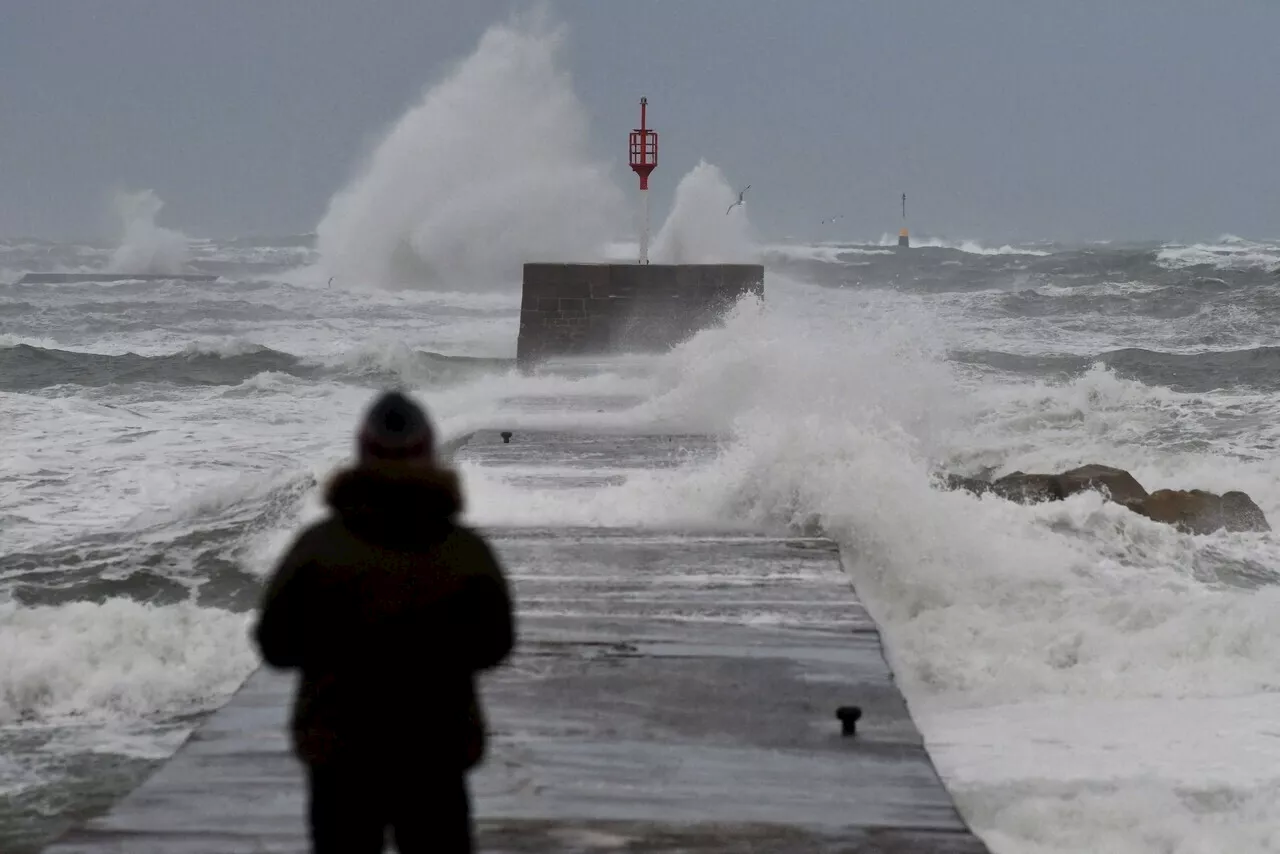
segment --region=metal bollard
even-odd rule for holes
[[[856,725],[862,714],[861,708],[856,706],[842,706],[837,708],[836,713],[836,717],[841,721],[842,735],[848,737],[856,735]]]

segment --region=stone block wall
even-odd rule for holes
[[[548,358],[669,349],[714,322],[746,292],[763,297],[763,266],[755,264],[702,264],[690,265],[626,264],[526,263],[524,269],[517,361],[523,366]]]

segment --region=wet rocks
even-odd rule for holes
[[[981,478],[947,473],[939,475],[943,485],[948,490],[964,490],[977,495],[983,495],[992,491],[993,485],[991,481]]]
[[[1270,531],[1270,526],[1262,511],[1248,495],[1239,491],[1230,491],[1220,496],[1203,490],[1158,490],[1150,494],[1130,473],[1122,469],[1099,464],[1090,464],[1059,473],[1029,473],[1017,471],[992,480],[950,474],[943,477],[943,485],[949,489],[961,489],[980,495],[990,493],[1018,503],[1036,503],[1063,499],[1086,490],[1098,491],[1107,498],[1151,519],[1169,524],[1191,533],[1208,533],[1224,528],[1229,531]]]
[[[1099,464],[1089,464],[1062,473],[1059,478],[1064,490],[1064,496],[1087,490],[1101,491],[1113,501],[1126,504],[1132,501],[1145,499],[1148,493],[1132,474],[1124,470]]]
[[[1122,503],[1146,498],[1147,492],[1130,473],[1121,469],[1097,464],[1090,464],[1056,474],[1014,472],[992,481],[949,474],[945,479],[949,489],[965,489],[976,494],[994,493],[1006,499],[1020,503],[1034,503],[1053,500],[1060,500],[1085,490],[1099,491],[1113,500]]]
[[[1063,482],[1058,475],[1050,474],[1028,473],[1017,471],[991,482],[991,491],[1004,498],[1019,503],[1039,503],[1044,501],[1059,500],[1067,497]]]
[[[1190,533],[1205,534],[1224,528],[1229,531],[1267,531],[1272,530],[1263,512],[1245,492],[1231,491],[1220,496],[1203,490],[1174,490],[1164,489],[1155,491],[1141,501],[1129,504],[1130,509],[1151,519],[1173,525]]]

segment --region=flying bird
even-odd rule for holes
[[[726,216],[730,213],[734,207],[743,205],[745,192],[751,187],[748,185],[739,192],[737,201],[729,206],[726,212]]]
[[[828,218],[822,220],[821,224],[825,224],[832,223],[837,220],[844,217],[841,215],[835,215],[835,216]]]

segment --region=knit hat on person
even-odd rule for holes
[[[362,461],[424,461],[434,458],[434,433],[423,408],[400,392],[386,392],[369,409],[357,438],[359,456]]]

